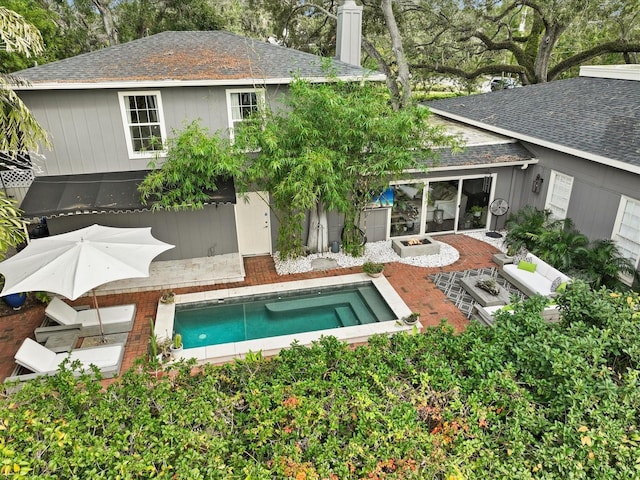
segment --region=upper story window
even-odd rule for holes
[[[572,190],[573,181],[573,177],[552,170],[551,173],[549,186],[545,205],[545,209],[550,210],[554,219],[559,220],[567,219],[567,213]]]
[[[620,253],[627,258],[635,265],[636,269],[640,267],[640,201],[623,196],[620,201],[618,211],[611,238],[615,241]],[[621,275],[621,279],[631,285],[632,277],[628,275]]]
[[[235,89],[233,90],[227,90],[227,104],[230,134],[233,139],[233,132],[236,125],[244,120],[257,111],[263,108],[264,104],[264,90],[256,89]]]
[[[130,158],[147,158],[164,153],[166,136],[160,91],[145,91],[143,92],[119,92],[119,96],[127,146]]]

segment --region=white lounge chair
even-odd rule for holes
[[[120,343],[95,347],[75,349],[70,352],[56,353],[27,337],[14,356],[15,363],[35,373],[6,378],[6,381],[25,380],[45,375],[53,375],[58,371],[61,363],[68,358],[70,362],[77,360],[81,363],[83,370],[89,370],[91,365],[95,365],[106,379],[119,374],[124,352],[124,344]]]
[[[80,335],[85,336],[100,335],[100,329],[98,317],[95,309],[76,310],[58,297],[54,297],[48,305],[45,311],[45,315],[61,325],[71,328],[81,327]],[[123,305],[100,308],[100,316],[102,320],[103,329],[105,334],[124,333],[131,331],[134,322],[136,311],[136,304]],[[43,334],[42,329],[36,330],[36,337],[40,342],[39,334]],[[46,330],[49,327],[42,327]]]

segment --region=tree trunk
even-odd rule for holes
[[[328,251],[328,229],[327,214],[323,204],[320,201],[310,212],[310,222],[307,245],[310,251],[320,253]]]
[[[400,101],[400,108],[409,105],[411,100],[411,91],[409,70],[402,43],[402,38],[395,19],[392,6],[392,0],[381,0],[381,6],[382,12],[389,32],[393,51],[396,61],[398,70],[397,79],[402,88],[402,95]]]
[[[92,0],[93,4],[95,5],[99,12],[101,16],[109,44],[110,45],[115,45],[119,43],[118,35],[118,31],[115,25],[112,14],[109,4],[110,0]]]
[[[544,83],[548,81],[549,62],[555,46],[559,38],[565,27],[555,24],[548,27],[542,38],[538,49],[538,53],[534,65],[534,70],[536,78],[536,83]]]
[[[397,83],[391,70],[391,69],[379,51],[367,40],[363,37],[362,42],[363,49],[374,59],[375,59],[379,69],[385,74],[385,81],[390,93],[390,99],[393,110],[399,110],[401,102],[400,94]]]

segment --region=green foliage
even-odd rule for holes
[[[363,272],[369,274],[374,274],[381,273],[384,269],[384,264],[382,263],[370,262],[367,262],[363,263],[362,268]]]
[[[510,213],[505,223],[506,232],[505,243],[514,252],[524,248],[529,251],[533,251],[536,245],[535,238],[544,231],[552,223],[550,219],[551,212],[548,210],[538,210],[534,207],[530,206],[525,206],[516,212]]]
[[[597,289],[603,286],[612,289],[625,289],[626,285],[620,280],[619,274],[627,275],[640,282],[640,275],[630,260],[622,255],[614,241],[609,239],[601,239],[591,242],[586,250],[586,255],[578,256],[574,259],[575,269],[577,274],[591,284],[592,287]]]
[[[541,211],[527,205],[509,216],[505,225],[507,231],[505,243],[511,253],[524,248],[561,271],[575,278],[585,280],[593,288],[597,289],[603,286],[613,289],[628,289],[627,285],[620,280],[620,274],[627,275],[638,281],[640,277],[632,262],[621,254],[614,241],[607,239],[591,241],[574,227],[571,219],[557,220],[551,219],[551,211]]]
[[[561,222],[555,222],[551,225],[549,225],[541,232],[532,236],[535,243],[533,251],[538,256],[552,265],[561,271],[568,272],[572,272],[576,267],[578,260],[585,258],[588,254],[587,246],[589,242],[588,238],[573,227],[570,219]]]
[[[27,222],[21,216],[21,212],[17,206],[15,200],[7,198],[4,193],[0,192],[0,258],[4,257],[9,247],[14,247],[26,240],[26,228]]]
[[[153,210],[162,208],[178,210],[201,208],[211,199],[211,194],[217,190],[216,181],[221,177],[229,178],[238,173],[239,164],[237,157],[233,155],[229,140],[217,135],[211,135],[208,130],[200,125],[198,121],[193,121],[180,131],[174,131],[174,136],[168,139],[167,158],[159,168],[152,162],[153,170],[138,187],[143,204],[151,203]]]
[[[20,80],[9,76],[0,75],[0,129],[3,133],[0,137],[0,151],[12,153],[30,150],[37,152],[39,147],[39,141],[50,147],[47,134],[37,122],[28,109],[12,88]],[[9,54],[21,55],[26,58],[41,54],[44,48],[40,32],[22,16],[13,11],[2,6],[0,10],[0,49]]]
[[[58,375],[25,384],[23,389],[0,398],[0,471],[6,475],[39,478],[346,478],[477,478],[496,479],[553,478],[598,479],[637,478],[640,443],[637,414],[640,408],[640,297],[606,290],[594,291],[577,281],[558,298],[564,321],[547,325],[539,314],[548,301],[540,296],[514,304],[514,311],[498,313],[494,329],[474,323],[460,335],[444,324],[418,335],[374,336],[368,345],[352,348],[329,336],[306,348],[296,344],[269,360],[258,354],[221,366],[205,365],[194,373],[194,363],[176,363],[166,372],[140,362],[105,390],[87,374],[75,378],[67,365]]]
[[[453,143],[442,129],[429,126],[426,121],[427,109],[411,108],[395,111],[389,105],[387,92],[381,86],[368,83],[359,84],[336,81],[330,83],[312,84],[303,80],[296,80],[291,85],[282,110],[261,112],[251,120],[242,122],[235,133],[236,146],[242,150],[260,152],[246,170],[248,178],[270,192],[272,200],[283,212],[281,220],[295,219],[295,212],[305,212],[320,205],[327,210],[343,213],[349,234],[351,225],[359,225],[361,211],[373,195],[384,190],[390,181],[409,168],[424,169],[424,161],[433,156],[431,147]],[[348,234],[343,240],[343,251],[355,255],[360,254],[363,246]],[[286,257],[292,253],[279,245],[280,252]]]

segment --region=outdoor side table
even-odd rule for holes
[[[79,330],[63,331],[59,333],[55,333],[49,336],[44,345],[44,346],[52,351],[57,353],[70,351],[75,348],[79,337]]]
[[[506,254],[502,253],[497,253],[492,256],[492,261],[501,267],[507,264],[512,264],[513,262],[513,257],[507,256]]]

